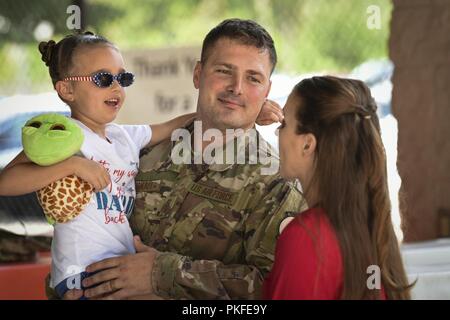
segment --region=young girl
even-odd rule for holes
[[[408,299],[410,287],[405,273],[397,241],[391,221],[386,171],[386,161],[375,104],[366,85],[361,81],[331,77],[314,77],[302,81],[293,89],[284,108],[285,119],[282,123],[279,134],[281,175],[288,179],[298,178],[304,188],[304,195],[310,209],[297,215],[284,229],[277,242],[274,267],[263,285],[266,299]]]
[[[156,144],[170,137],[172,131],[189,121],[196,114],[188,114],[159,125],[117,125],[112,123],[123,105],[125,97],[125,87],[130,86],[134,80],[133,74],[126,71],[122,57],[117,47],[103,37],[87,32],[83,34],[69,35],[57,43],[53,41],[43,42],[38,46],[43,60],[48,67],[53,84],[60,98],[70,106],[72,119],[82,128],[85,137],[81,150],[84,157],[75,156],[51,166],[39,166],[31,162],[23,151],[0,173],[0,195],[17,195],[36,191],[66,176],[75,175],[90,183],[95,189],[96,193],[81,214],[68,223],[56,223],[52,245],[52,265],[50,286],[62,297],[68,289],[74,289],[73,285],[81,282],[88,275],[84,270],[87,265],[105,258],[135,253],[132,233],[127,219],[132,211],[135,195],[134,177],[137,173],[139,161],[139,153],[142,148]],[[268,124],[278,119],[279,107],[271,102],[266,104],[258,121]]]

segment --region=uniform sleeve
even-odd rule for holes
[[[143,148],[150,142],[152,135],[152,131],[150,125],[122,125],[122,127],[130,136],[133,142],[135,142],[139,150]]]
[[[280,183],[262,198],[257,199],[259,204],[247,218],[243,245],[246,264],[234,264],[228,265],[216,260],[194,260],[188,257],[174,253],[160,253],[153,264],[152,284],[156,294],[162,297],[180,299],[180,298],[195,299],[261,299],[261,290],[264,277],[270,269],[273,262],[275,242],[278,235],[279,223],[292,211],[298,212],[301,201],[301,196],[297,189],[285,183]]]
[[[281,235],[277,243],[275,262],[272,270],[264,285],[264,298],[271,299],[295,300],[314,299],[339,299],[342,282],[341,258],[338,243],[329,225],[322,223],[317,224],[317,217],[309,215],[303,219],[301,225],[297,218],[287,226]]]

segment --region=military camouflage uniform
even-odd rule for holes
[[[246,151],[246,164],[174,164],[171,160],[171,150],[178,142],[166,141],[149,150],[144,150],[140,160],[140,171],[136,179],[136,204],[130,222],[133,232],[141,237],[144,243],[160,251],[153,265],[152,282],[155,293],[164,298],[185,299],[253,299],[261,297],[261,286],[264,278],[272,267],[276,240],[278,236],[281,221],[299,212],[304,204],[303,197],[294,185],[283,180],[279,175],[261,175],[262,164],[249,164],[249,155]],[[192,124],[187,128],[192,132]]]

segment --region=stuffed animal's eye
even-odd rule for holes
[[[37,121],[35,121],[27,125],[28,126],[36,128],[40,128],[41,124],[41,122]]]
[[[50,130],[65,130],[65,126],[61,124],[55,124],[51,126]]]

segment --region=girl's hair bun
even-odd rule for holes
[[[41,60],[45,62],[46,66],[49,66],[51,61],[54,48],[56,44],[55,41],[51,40],[47,42],[40,42],[39,46],[38,47],[41,54]]]

